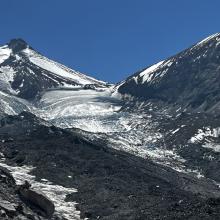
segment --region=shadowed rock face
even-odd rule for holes
[[[41,192],[30,188],[31,187],[26,181],[26,184],[19,186],[19,190],[18,188],[19,193],[24,200],[29,203],[37,207],[38,207],[46,213],[46,217],[51,218],[55,210],[55,208],[53,202],[45,195]]]
[[[42,215],[41,209],[48,214],[46,218],[51,217],[54,210],[53,204],[49,203],[49,202],[45,196],[35,191],[30,189],[29,194],[27,188],[25,193],[22,189],[21,191],[21,186],[17,186],[14,179],[10,173],[6,168],[0,167],[0,219],[21,219],[25,220],[32,219],[37,219],[41,218],[42,220],[45,219]],[[21,194],[26,196],[25,199],[21,199]],[[32,199],[34,203],[35,202],[35,206],[33,206]],[[35,201],[38,201],[37,205]],[[20,190],[17,189],[20,188]]]
[[[23,40],[13,40],[9,44],[13,51],[13,53],[8,59],[3,62],[5,63],[0,64],[0,67],[5,67],[9,66],[15,73],[13,77],[13,81],[10,82],[11,88],[15,91],[20,91],[16,95],[24,99],[31,100],[35,98],[43,91],[52,88],[58,87],[65,83],[71,85],[75,85],[77,84],[67,79],[57,76],[50,72],[31,63],[27,56],[21,52],[23,49],[30,48]],[[19,55],[19,59],[15,58]]]
[[[22,50],[27,48],[28,46],[28,45],[24,40],[20,39],[12,39],[8,44],[9,48],[12,49],[13,53],[16,53],[21,51]]]
[[[199,109],[205,111],[211,111],[217,113],[219,109],[220,93],[219,94],[220,80],[220,71],[219,67],[220,63],[220,34],[216,34],[207,40],[196,45],[164,61],[162,64],[145,74],[145,76],[142,75],[145,70],[139,71],[129,78],[119,87],[118,91],[122,94],[128,94],[143,100],[151,100],[162,101],[169,104],[178,104],[186,108]]]

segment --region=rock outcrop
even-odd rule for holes
[[[40,220],[50,219],[54,212],[54,205],[46,196],[41,193],[36,191],[29,188],[27,183],[21,186],[17,186],[14,179],[8,170],[4,167],[0,167],[0,219],[5,220],[10,220],[14,219],[19,220],[27,220],[32,219],[37,220],[42,219]]]
[[[19,193],[24,200],[28,202],[37,207],[38,207],[45,212],[46,216],[46,217],[51,218],[54,212],[55,208],[55,207],[52,201],[45,195],[40,191],[38,190],[31,189],[31,185],[27,182],[24,183],[26,184],[19,186]]]

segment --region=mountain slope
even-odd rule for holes
[[[16,179],[20,180],[24,178],[32,180],[33,186],[37,189],[40,187],[48,193],[57,204],[55,214],[59,214],[61,220],[67,219],[70,220],[80,219],[79,214],[74,207],[78,208],[81,212],[81,219],[87,218],[89,219],[136,220],[150,219],[193,219],[197,218],[218,219],[220,208],[219,198],[220,194],[219,188],[212,181],[204,179],[199,179],[187,174],[181,173],[153,162],[148,159],[143,159],[122,151],[115,150],[104,145],[99,141],[90,142],[81,135],[73,130],[67,131],[57,128],[29,113],[23,113],[17,116],[10,116],[1,121],[0,134],[6,134],[0,138],[11,141],[0,142],[0,151],[3,153],[5,166],[11,170]],[[61,192],[65,198],[69,188],[69,193],[65,200],[59,200]],[[36,177],[33,180],[29,176]],[[55,189],[57,193],[53,194]]]
[[[164,61],[162,61],[156,64],[136,73],[120,84],[118,88],[119,93],[133,96],[139,99],[161,101],[167,103],[179,105],[188,109],[196,109],[218,113],[220,97],[219,89],[220,85],[220,71],[219,67],[220,63],[220,34],[214,34],[188,49]]]
[[[20,39],[15,39],[10,41],[7,45],[0,47],[0,73],[1,75],[0,79],[2,84],[1,89],[11,94],[16,95],[22,98],[28,99],[32,99],[36,97],[39,93],[43,91],[51,88],[64,87],[69,87],[90,85],[94,85],[98,87],[104,87],[106,83],[87,76],[83,74],[68,68],[41,55],[32,48],[24,41]]]
[[[55,205],[54,220],[85,219],[121,220],[136,219],[140,220],[147,219],[219,219],[220,179],[219,171],[220,165],[220,153],[219,149],[220,141],[220,122],[218,114],[219,80],[218,62],[219,46],[219,33],[206,39],[189,49],[133,75],[126,80],[116,85],[110,85],[79,73],[48,59],[34,50],[22,40],[12,40],[8,45],[1,47],[0,52],[0,166],[8,168],[18,184],[26,180],[33,185],[34,189],[44,191]],[[43,217],[40,212],[39,218]]]

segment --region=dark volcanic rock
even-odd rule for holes
[[[211,111],[218,114],[219,110],[220,92],[219,94],[220,80],[220,71],[219,67],[220,63],[220,34],[215,34],[207,40],[186,50],[166,60],[160,65],[145,75],[149,80],[144,80],[144,76],[141,75],[144,70],[135,73],[119,86],[118,91],[122,94],[128,94],[142,100],[153,100],[162,101],[169,104],[178,104],[189,109],[199,109],[205,111]]]
[[[0,199],[0,208],[4,210],[9,216],[15,216],[17,214],[17,210],[18,206],[17,204],[6,201],[7,200]]]
[[[27,182],[23,185],[19,186],[19,190],[18,188],[20,194],[23,199],[36,206],[43,210],[48,218],[51,218],[54,212],[55,208],[53,202],[45,195],[42,192],[34,190],[29,187],[31,187]]]
[[[119,85],[118,90],[125,98],[129,95],[128,101],[124,102],[120,112],[132,113],[135,125],[128,134],[137,134],[137,136],[125,136],[119,136],[116,131],[112,136],[82,132],[76,129],[60,129],[28,112],[24,112],[14,116],[2,115],[0,122],[0,151],[5,157],[4,162],[11,166],[23,166],[34,167],[30,174],[35,176],[37,181],[47,180],[56,185],[78,189],[76,193],[69,194],[66,198],[66,202],[71,201],[76,202],[83,218],[109,220],[203,219],[218,220],[220,215],[220,193],[218,185],[220,181],[219,169],[220,165],[218,148],[215,150],[205,147],[204,144],[219,144],[220,138],[218,132],[220,127],[218,114],[220,97],[219,88],[219,79],[220,35],[217,34],[163,62],[156,68],[144,75],[142,71],[135,74]],[[10,103],[20,100],[22,104],[29,100],[36,104],[39,96],[44,92],[67,84],[76,85],[85,89],[95,89],[103,84],[95,81],[85,85],[61,76],[55,72],[51,72],[35,64],[31,60],[32,56],[44,63],[48,59],[33,51],[23,49],[30,47],[20,39],[11,41],[8,45],[13,51],[10,56],[0,66],[2,71],[14,71],[13,81],[1,81],[5,91],[3,103]],[[54,212],[54,205],[48,198],[26,185],[21,186],[18,191],[14,180],[8,171],[0,169],[0,215],[9,218],[32,218],[43,219],[42,209],[49,218],[63,218],[60,216],[52,216]],[[144,159],[134,155],[108,147],[106,137],[112,137],[115,141],[133,137],[138,140],[140,134],[140,142],[135,147],[146,144],[144,135],[152,135],[155,130],[162,135],[151,144],[157,150],[167,150],[173,153],[174,162],[169,160]],[[208,127],[210,133],[203,135],[200,140],[193,142],[189,141],[200,131],[205,131]],[[171,167],[176,161],[184,165],[186,173],[174,171],[180,166]],[[151,127],[148,123],[152,123],[152,134],[147,133]],[[199,172],[198,178],[191,170]],[[53,71],[53,60],[49,70]],[[67,69],[73,74],[80,75],[76,72]],[[135,115],[142,116],[136,121]],[[155,162],[163,162],[167,167]],[[18,99],[17,96],[28,100]],[[11,102],[12,93],[14,98]]]
[[[12,159],[6,156],[15,151],[26,156],[25,164],[33,166],[37,168],[31,173],[39,180],[45,178],[54,183],[68,187],[73,187],[78,189],[77,193],[72,194],[67,197],[67,201],[76,201],[82,216],[91,219],[139,220],[148,219],[218,219],[220,212],[220,205],[219,201],[220,193],[218,188],[213,182],[206,179],[198,179],[189,174],[179,173],[167,167],[156,164],[150,160],[137,157],[127,153],[118,151],[107,147],[99,143],[92,143],[86,140],[81,135],[74,132],[64,130],[53,127],[42,125],[37,118],[27,115],[23,117],[24,124],[20,124],[19,135],[14,133],[10,133],[15,142],[0,143],[0,148],[6,158],[7,163],[15,164]],[[10,117],[10,129],[16,128],[19,116]],[[7,124],[0,128],[0,133],[6,129]],[[35,124],[34,129],[27,127]],[[26,132],[29,128],[30,132]]]
[[[27,48],[28,46],[28,45],[24,40],[20,39],[12,39],[8,44],[9,48],[11,48],[14,53],[20,52],[22,50]]]
[[[185,165],[191,169],[195,170],[199,170],[201,174],[217,182],[220,182],[220,176],[219,172],[220,162],[220,151],[216,151],[210,148],[205,148],[204,145],[208,143],[212,143],[218,145],[220,141],[220,137],[213,137],[212,132],[199,140],[198,140],[193,143],[189,140],[199,132],[197,131],[208,128],[212,131],[212,129],[220,128],[220,117],[205,113],[183,113],[175,118],[170,118],[165,121],[161,120],[160,124],[157,126],[166,134],[160,144],[159,142],[157,146],[166,146],[167,149],[175,150],[176,153],[186,160]],[[177,131],[174,134],[173,131]]]
[[[57,76],[52,73],[37,66],[30,62],[28,58],[21,52],[17,52],[22,58],[19,60],[16,59],[16,56],[12,56],[8,59],[2,64],[0,66],[9,66],[15,70],[16,74],[14,75],[14,79],[11,83],[11,86],[13,90],[17,90],[19,91],[17,95],[18,96],[25,99],[32,100],[38,96],[41,92],[51,88],[54,88],[63,85],[63,83],[66,83],[70,85],[74,85],[77,84],[73,82],[61,77]]]
[[[19,195],[18,196],[17,186],[14,179],[6,168],[0,167],[0,219],[4,220],[9,219],[7,220],[15,219],[22,220],[37,219],[35,220],[42,219],[46,219],[38,213],[39,208],[32,209],[31,210],[30,205],[27,201],[25,202],[21,199]]]
[[[9,71],[8,75],[9,74],[13,74],[9,81],[4,77],[0,77],[0,90],[9,93],[28,100],[33,100],[39,96],[43,92],[49,89],[64,87],[68,86],[68,87],[77,85],[82,86],[87,83],[96,86],[101,87],[105,87],[105,83],[92,78],[73,70],[58,63],[48,59],[35,50],[27,44],[24,40],[20,39],[13,39],[6,45],[3,47],[8,49],[9,57],[0,63],[0,72],[4,73],[5,71]],[[37,60],[37,62],[33,62],[33,59]]]

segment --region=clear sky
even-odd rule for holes
[[[209,35],[220,31],[220,19],[219,14],[220,4],[219,0],[119,0],[0,0],[0,44],[4,44],[13,38],[22,38],[28,42],[31,46],[43,54],[72,68],[88,74],[97,78],[111,82],[117,82],[125,78],[129,75],[145,67],[170,56],[186,48]]]

